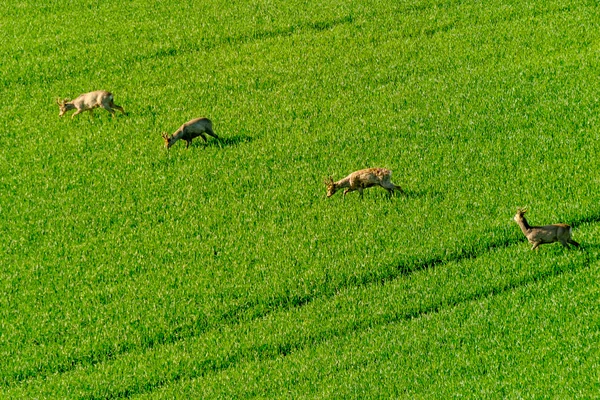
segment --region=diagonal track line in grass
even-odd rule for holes
[[[287,37],[296,34],[317,33],[333,29],[338,26],[352,24],[354,20],[351,14],[342,17],[326,20],[293,24],[287,27],[221,37],[206,37],[196,44],[160,49],[153,52],[136,54],[123,58],[119,65],[127,66],[134,62],[143,62],[158,59],[212,51],[221,47],[244,44],[282,37]],[[24,86],[39,86],[41,81],[44,85],[54,82],[64,80],[64,70],[52,74],[40,75],[17,76],[7,75],[0,79],[0,86],[9,87],[13,85]],[[89,75],[90,71],[99,69],[91,64],[90,69],[83,69],[70,71],[70,79],[80,76]]]
[[[382,285],[417,271],[437,267],[446,263],[475,258],[496,248],[507,247],[517,241],[507,239],[490,243],[484,250],[478,253],[473,248],[461,249],[454,254],[443,256],[436,256],[424,261],[412,261],[375,273],[366,274],[361,276],[351,276],[340,284],[328,285],[325,289],[310,295],[293,294],[265,301],[258,300],[246,302],[223,314],[212,322],[200,328],[192,326],[182,327],[178,333],[172,332],[163,332],[159,337],[147,338],[145,346],[112,346],[110,352],[99,350],[58,363],[53,366],[46,364],[39,365],[37,368],[19,372],[10,377],[6,377],[2,383],[4,386],[25,381],[30,378],[57,374],[67,373],[82,366],[92,366],[111,361],[130,352],[151,350],[157,347],[176,343],[181,341],[200,336],[209,331],[224,325],[232,325],[242,322],[246,322],[267,317],[276,311],[295,309],[305,306],[320,298],[330,298],[334,296],[341,290],[356,287],[365,287],[373,284]]]
[[[219,373],[247,361],[261,361],[284,357],[294,352],[351,334],[364,331],[375,327],[389,325],[420,318],[454,308],[466,303],[475,302],[483,299],[508,293],[533,283],[543,282],[566,273],[588,268],[592,263],[600,261],[596,258],[592,259],[588,253],[582,263],[575,266],[570,265],[559,268],[552,268],[523,278],[510,281],[500,285],[476,290],[450,299],[440,300],[428,305],[407,310],[393,315],[377,316],[367,320],[361,320],[356,323],[349,324],[339,329],[331,329],[310,334],[297,341],[268,343],[252,346],[222,358],[217,357],[200,361],[192,366],[182,367],[171,379],[145,383],[144,387],[130,388],[109,394],[111,398],[128,398],[135,395],[149,393],[171,384],[194,379],[209,374]],[[100,399],[104,397],[92,397]]]
[[[595,212],[589,215],[572,220],[571,221],[571,226],[576,227],[580,225],[591,224],[600,223],[600,213]]]
[[[332,29],[337,26],[353,23],[353,17],[350,15],[338,18],[324,21],[311,22],[292,25],[288,27],[261,31],[233,36],[228,36],[221,38],[203,38],[202,42],[197,45],[178,48],[173,47],[155,52],[154,54],[148,55],[134,56],[131,61],[144,61],[150,59],[177,56],[183,54],[197,53],[204,51],[210,51],[220,47],[232,45],[243,44],[265,40],[273,38],[284,37],[299,33],[314,32],[320,32]]]
[[[163,332],[160,338],[148,338],[146,346],[124,346],[120,348],[112,348],[109,354],[102,351],[90,353],[82,357],[70,359],[68,363],[62,363],[55,366],[43,365],[34,370],[22,371],[11,378],[6,378],[2,384],[9,385],[25,381],[30,378],[66,373],[83,366],[92,366],[111,361],[134,351],[149,351],[158,347],[176,343],[196,337],[200,337],[205,333],[225,325],[230,326],[244,322],[249,322],[267,317],[275,312],[301,308],[319,299],[333,298],[340,290],[387,284],[403,276],[407,276],[418,271],[439,267],[452,262],[458,262],[477,258],[485,255],[497,249],[506,248],[525,241],[524,237],[504,237],[494,234],[500,239],[481,245],[471,242],[469,246],[464,247],[451,254],[434,256],[425,260],[410,260],[395,267],[359,276],[351,276],[341,284],[329,286],[322,290],[309,295],[293,294],[268,301],[249,301],[224,314],[213,322],[206,325],[201,328],[190,326],[184,327],[177,332]],[[571,221],[573,225],[600,223],[600,214],[594,214]],[[415,313],[414,317],[425,313],[419,311]],[[501,293],[508,289],[497,291]]]
[[[113,360],[118,357],[133,351],[150,350],[159,346],[171,344],[199,336],[224,324],[231,325],[244,321],[248,321],[263,318],[279,310],[286,310],[303,307],[317,299],[331,297],[341,290],[353,287],[363,287],[373,284],[384,284],[404,275],[420,270],[437,267],[448,262],[453,262],[477,257],[473,252],[462,249],[451,257],[435,257],[425,261],[402,265],[384,274],[354,277],[343,284],[310,296],[294,295],[272,300],[266,303],[262,303],[261,312],[253,312],[252,317],[248,318],[248,313],[259,306],[259,302],[248,302],[222,315],[217,321],[224,322],[208,324],[194,334],[180,335],[163,335],[161,339],[149,339],[146,346],[127,347],[112,349],[110,353],[98,352],[89,353],[83,357],[72,359],[67,363],[61,363],[54,368],[42,365],[35,370],[24,371],[10,379],[6,379],[4,383],[25,381],[29,378],[37,376],[47,376],[54,373],[66,373],[81,366],[92,366]],[[490,252],[493,248],[504,247],[512,244],[509,240],[490,244],[486,252]]]
[[[295,295],[268,301],[266,309],[271,311],[255,314],[250,319],[262,318],[276,310],[298,308],[306,305],[318,299],[335,296],[338,291],[354,287],[363,287],[375,284],[385,284],[418,271],[437,267],[452,262],[458,262],[479,257],[499,248],[505,248],[525,240],[524,238],[505,238],[488,243],[481,251],[474,245],[460,249],[454,253],[443,256],[434,256],[425,260],[409,260],[404,263],[380,272],[367,274],[360,276],[350,276],[343,284],[339,284],[312,295]],[[256,302],[248,302],[225,314],[220,319],[234,323],[244,320],[244,316],[252,309],[260,305]]]

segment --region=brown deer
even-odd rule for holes
[[[514,220],[520,227],[522,231],[532,245],[532,250],[535,250],[539,245],[549,243],[560,242],[564,247],[569,248],[569,244],[579,247],[579,243],[571,239],[572,229],[568,224],[555,224],[543,226],[530,226],[524,216],[527,211],[526,209],[518,208]]]
[[[90,111],[93,115],[93,108],[102,107],[111,113],[111,115],[115,116],[114,108],[122,112],[121,113],[125,114],[123,108],[115,104],[112,93],[101,90],[82,94],[74,100],[64,99],[63,100],[57,99],[57,103],[60,108],[59,116],[61,117],[70,110],[76,109],[77,111],[73,114],[71,118],[85,111]]]
[[[180,139],[186,141],[186,148],[188,148],[194,138],[199,136],[203,138],[206,143],[207,139],[205,133],[219,140],[219,138],[212,129],[212,122],[206,118],[198,118],[189,121],[180,126],[170,137],[166,132],[162,134],[165,143],[165,147],[169,148],[175,144]]]
[[[380,186],[387,190],[391,197],[395,191],[399,191],[400,193],[404,193],[400,187],[391,182],[391,177],[392,171],[384,168],[369,168],[367,169],[359,170],[352,173],[346,177],[336,182],[333,181],[332,177],[325,181],[327,188],[327,198],[331,197],[338,190],[342,188],[346,188],[343,194],[344,196],[348,193],[353,191],[358,190],[362,199],[363,193],[363,189],[375,186]]]

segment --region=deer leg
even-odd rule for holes
[[[344,194],[344,196],[348,193],[358,190],[361,191],[363,190],[359,187],[353,187],[351,186],[349,187],[345,190],[343,194]]]
[[[390,198],[391,199],[394,194],[394,191],[396,188],[393,183],[389,182],[383,182],[380,186],[386,190],[387,190]]]
[[[122,107],[115,104],[113,103],[115,102],[111,102],[110,105],[110,107],[118,110],[123,114],[125,114],[124,109]]]
[[[207,129],[206,132],[209,135],[215,138],[215,139],[219,139],[219,138],[211,129]]]
[[[75,116],[83,112],[83,109],[76,109],[78,110],[74,113],[73,114],[71,118],[73,119]]]
[[[202,134],[204,133],[199,133],[199,136],[203,138],[202,139],[206,142],[207,142],[207,139],[206,135]]]
[[[192,141],[191,139],[186,139],[186,148],[190,148],[189,147]]]
[[[388,190],[388,193],[390,193],[390,198],[393,195],[395,190],[397,190],[401,192],[402,193],[404,193],[399,186],[397,186],[392,183],[388,181],[381,184],[381,186],[387,190]]]
[[[109,106],[111,105],[104,104],[103,102],[102,107],[105,109],[109,112],[110,112],[112,116],[115,116],[115,111]]]
[[[580,247],[580,244],[577,242],[571,239],[569,239],[566,241],[570,244],[575,246],[576,247]]]
[[[533,245],[531,249],[532,251],[535,250],[539,247],[540,243],[541,242],[536,242],[534,243],[533,244]]]
[[[560,240],[561,245],[566,248],[569,249],[570,249],[570,247],[567,242],[567,241],[564,240]]]

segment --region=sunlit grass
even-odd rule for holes
[[[3,149],[0,153],[1,279],[2,284],[0,351],[0,381],[5,392],[79,397],[165,393],[249,395],[239,374],[260,364],[255,392],[278,358],[299,353],[282,367],[292,370],[319,354],[327,342],[338,348],[342,359],[355,353],[369,365],[379,358],[376,348],[392,331],[431,330],[441,336],[446,315],[486,301],[494,310],[533,284],[543,303],[554,301],[543,293],[544,282],[569,276],[583,291],[584,274],[597,264],[595,236],[584,233],[600,220],[598,168],[596,30],[597,7],[583,3],[481,4],[471,2],[245,3],[236,5],[215,1],[183,6],[164,2],[154,8],[134,2],[124,11],[117,4],[16,6],[2,16],[0,82],[6,94],[0,99]],[[389,200],[382,189],[367,189],[362,200],[356,193],[326,199],[324,181],[373,165],[393,169],[393,180],[408,193]],[[531,224],[570,222],[585,251],[566,252],[558,245],[546,245],[533,254],[511,218],[518,206],[528,206]],[[110,90],[129,114],[113,118],[103,111],[59,119],[56,97],[72,97],[96,89]],[[188,150],[181,144],[164,150],[161,135],[200,115],[211,119],[222,143],[194,141]],[[389,362],[378,387],[361,382],[374,371],[351,364],[345,370],[356,374],[355,389],[381,389],[400,396],[415,376],[399,382]],[[348,376],[339,370],[321,381],[308,373],[306,379],[317,388]],[[276,397],[288,383],[281,380],[261,388]],[[448,396],[461,392],[458,370],[453,370]],[[474,336],[474,344],[493,360],[484,337]],[[532,365],[516,348],[517,372]],[[488,325],[489,314],[466,316],[473,324]],[[113,29],[85,29],[92,17]],[[224,376],[235,382],[227,394],[217,381]],[[496,388],[488,380],[475,395]],[[436,321],[415,329],[414,319]],[[530,393],[553,387],[545,381]],[[399,365],[406,353],[389,356]],[[536,312],[533,306],[523,309],[524,317]],[[308,388],[300,382],[292,394]],[[327,354],[322,369],[330,368]]]

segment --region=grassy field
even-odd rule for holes
[[[600,284],[600,133],[600,6],[591,1],[430,1],[336,0],[156,2],[39,3],[10,0],[0,17],[0,124],[2,128],[0,158],[0,398],[401,398],[591,398],[600,391]],[[339,178],[365,167],[386,167],[407,194],[389,199],[381,188],[325,199],[325,177]],[[569,251],[554,243],[533,252],[512,218],[518,206],[527,206],[530,224],[569,223],[582,249]],[[99,89],[110,90],[128,113],[114,118],[103,110],[59,119],[56,100]],[[199,116],[209,117],[222,141],[196,139],[188,149],[180,142],[167,151],[160,136]]]

